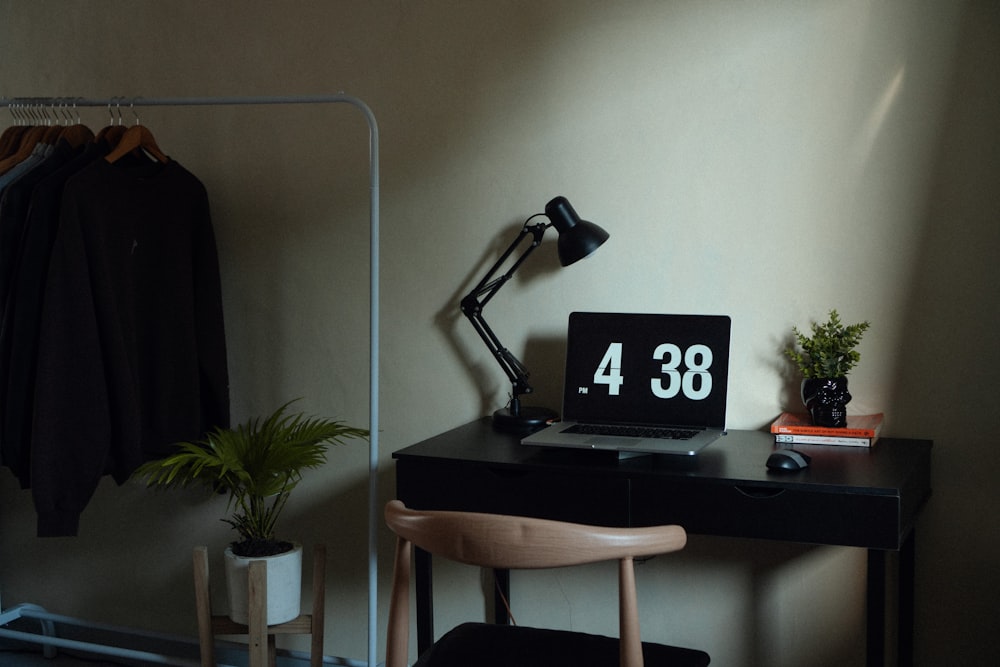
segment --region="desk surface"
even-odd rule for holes
[[[772,434],[759,431],[732,431],[696,456],[652,455],[618,460],[616,453],[521,446],[518,437],[495,431],[488,420],[482,418],[396,452],[397,496],[411,507],[509,513],[609,525],[646,525],[677,522],[693,533],[890,549],[897,549],[913,526],[918,511],[930,494],[930,441],[882,438],[871,448],[797,445],[812,457],[812,466],[802,471],[786,473],[768,472],[764,463],[774,447]]]

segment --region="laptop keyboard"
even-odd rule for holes
[[[696,430],[660,427],[648,427],[628,425],[575,424],[562,432],[567,433],[578,433],[586,435],[597,435],[653,438],[675,440],[685,440],[693,437],[701,431]]]

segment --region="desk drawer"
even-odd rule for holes
[[[563,473],[546,470],[516,469],[509,466],[435,460],[424,462],[415,458],[401,458],[396,461],[397,497],[409,507],[417,509],[443,509],[512,514],[610,526],[628,526],[629,483],[627,478],[585,473]]]
[[[779,487],[694,483],[677,480],[632,479],[632,525],[654,525],[662,523],[678,523],[690,533],[884,549],[898,549],[901,542],[900,503],[897,496],[835,493]]]

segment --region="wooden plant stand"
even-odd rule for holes
[[[249,625],[233,622],[228,616],[212,614],[209,591],[208,547],[196,546],[193,553],[194,574],[201,667],[217,667],[214,652],[214,636],[219,635],[248,635],[249,667],[274,667],[276,653],[275,638],[277,634],[311,634],[310,667],[320,667],[322,663],[325,601],[325,572],[326,550],[325,545],[317,544],[313,550],[313,601],[311,614],[303,614],[287,622],[270,626],[266,624],[266,602],[267,583],[265,561],[251,561],[249,565]]]

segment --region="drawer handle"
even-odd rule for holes
[[[778,497],[784,493],[787,489],[760,487],[753,487],[735,486],[734,488],[741,494],[747,497],[757,499],[765,499]]]

